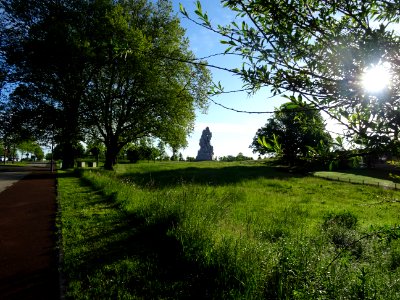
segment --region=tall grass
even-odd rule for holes
[[[119,216],[105,223],[108,232],[125,224],[119,240],[121,247],[125,244],[128,249],[124,249],[124,267],[120,267],[121,255],[112,250],[106,266],[113,276],[127,278],[130,284],[122,284],[124,292],[119,291],[120,281],[110,285],[103,293],[115,290],[114,294],[126,299],[145,298],[262,299],[400,299],[400,231],[397,226],[400,214],[399,192],[370,187],[351,185],[277,171],[261,164],[217,163],[145,163],[136,165],[123,165],[115,172],[83,171],[80,184],[108,203],[100,215]],[[93,269],[89,274],[66,258],[67,273],[77,276],[82,285],[71,294],[78,299],[90,294],[94,284],[101,287],[105,277],[95,275]],[[143,264],[171,277],[171,282],[144,272]],[[69,245],[80,232],[63,240],[67,250],[82,253]],[[76,225],[80,221],[64,215],[63,222]],[[151,261],[136,248],[155,254]],[[70,214],[87,209],[83,202],[81,207],[70,209]],[[132,240],[131,231],[143,234]],[[152,291],[143,293],[143,286]],[[152,288],[143,282],[152,282]],[[61,193],[60,202],[64,201]]]

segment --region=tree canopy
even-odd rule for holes
[[[300,159],[307,157],[311,148],[324,147],[329,149],[331,144],[331,138],[329,133],[325,129],[325,123],[319,111],[311,109],[311,106],[304,103],[296,103],[289,102],[282,105],[266,123],[265,126],[260,128],[257,132],[250,147],[253,149],[253,153],[259,152],[260,154],[273,153],[279,156],[286,162],[292,165]]]
[[[160,1],[155,5],[151,5],[145,1],[137,2],[123,2],[112,7],[106,14],[107,23],[97,29],[101,31],[103,47],[95,54],[102,57],[98,67],[98,71],[93,77],[86,92],[84,106],[88,126],[96,131],[107,147],[106,158],[106,168],[112,168],[119,151],[128,143],[149,136],[160,138],[176,149],[186,145],[186,136],[192,130],[195,117],[194,111],[196,107],[204,108],[206,104],[209,79],[209,75],[204,66],[185,64],[195,57],[188,49],[188,45],[178,19],[173,16],[169,2]]]
[[[84,35],[88,32],[93,20],[88,12],[91,4],[85,1],[61,1],[37,0],[32,1],[16,0],[6,0],[1,2],[0,10],[4,13],[1,22],[1,29],[3,36],[0,46],[2,55],[9,71],[7,79],[10,84],[16,87],[10,99],[14,114],[28,114],[31,127],[38,133],[38,129],[56,139],[57,144],[63,142],[63,167],[67,168],[73,166],[72,148],[82,136],[81,130],[80,107],[83,93],[91,76],[92,68],[90,64],[90,49],[86,45]]]
[[[17,145],[17,147],[22,153],[27,155],[30,153],[34,155],[36,160],[42,160],[44,157],[44,153],[42,149],[38,143],[34,141],[24,141]]]
[[[106,144],[106,168],[112,168],[119,151],[128,143],[147,136],[157,136],[175,148],[186,145],[186,134],[192,130],[196,107],[205,108],[207,91],[210,77],[204,66],[186,64],[195,58],[190,51],[178,18],[172,14],[170,1],[138,1],[84,0],[64,1],[36,0],[32,1],[16,0],[6,0],[1,2],[0,10],[4,16],[0,24],[2,35],[0,46],[1,61],[5,62],[8,68],[7,80],[17,86],[10,100],[15,114],[23,112],[34,118],[37,132],[46,133],[60,145],[64,168],[73,166],[73,147],[91,131]]]
[[[237,13],[237,19],[225,26],[216,26],[212,24],[198,2],[196,12],[200,20],[195,22],[222,35],[222,43],[227,45],[226,54],[240,55],[244,60],[242,67],[230,71],[240,76],[249,90],[255,91],[265,86],[270,87],[273,95],[282,94],[293,97],[301,96],[317,108],[326,112],[346,128],[348,136],[354,138],[366,150],[380,149],[398,143],[399,111],[399,34],[398,27],[400,19],[398,1],[369,0],[311,1],[297,0],[293,1],[285,0],[221,0],[224,5]],[[370,67],[386,65],[392,77],[390,86],[379,92],[369,92],[363,85],[363,75]],[[183,7],[181,12],[190,18]]]

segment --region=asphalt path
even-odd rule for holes
[[[15,171],[13,172],[0,172],[0,193],[4,191],[4,190],[20,180],[29,174],[31,173],[28,171]]]
[[[47,163],[43,163],[32,163],[25,166],[14,166],[9,164],[5,165],[0,165],[0,193],[10,187],[14,184],[34,171],[43,170],[51,166]]]
[[[59,285],[58,260],[56,244],[57,237],[55,223],[57,206],[56,201],[56,174],[50,172],[45,164],[36,164],[22,167],[9,166],[1,167],[0,178],[6,188],[0,194],[0,300],[37,300],[55,300],[60,298]]]

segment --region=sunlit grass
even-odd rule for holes
[[[115,296],[124,291],[125,299],[145,297],[152,290],[151,297],[180,299],[190,297],[206,299],[315,299],[356,298],[363,293],[371,298],[394,299],[400,295],[400,284],[396,279],[400,274],[400,256],[397,250],[400,231],[390,229],[397,226],[400,214],[399,192],[366,186],[354,185],[279,171],[260,163],[227,163],[205,162],[201,163],[142,163],[134,165],[119,165],[116,172],[93,170],[84,172],[81,180],[73,177],[60,179],[60,188],[70,192],[71,201],[66,201],[68,192],[60,192],[60,200],[62,204],[65,235],[64,246],[75,255],[69,261],[66,256],[67,273],[78,282],[69,287],[77,298],[89,298],[104,293]],[[97,229],[93,224],[104,224],[103,231]],[[96,238],[90,239],[91,232],[97,232]],[[113,239],[117,239],[120,246],[115,248]],[[71,192],[75,185],[78,189],[77,194]],[[99,294],[93,294],[93,288],[99,289]],[[70,188],[63,181],[71,182]],[[154,269],[163,276],[155,275]],[[121,277],[129,279],[118,282]],[[123,256],[123,267],[119,266]],[[98,263],[105,259],[107,264]]]
[[[341,172],[323,171],[319,171],[314,173],[315,176],[329,179],[342,181],[346,181],[350,183],[363,184],[392,188],[400,188],[400,184],[398,184],[392,180],[389,180],[389,178],[383,178],[377,177],[372,174],[366,174],[364,175],[360,174],[356,174],[349,172]]]
[[[5,167],[17,167],[29,165],[27,164],[30,162],[26,161],[18,161],[14,162],[10,161],[4,162],[5,161],[0,161],[0,167],[4,166]]]

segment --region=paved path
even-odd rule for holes
[[[30,173],[31,172],[19,172],[15,171],[17,172],[0,172],[0,193]]]
[[[14,168],[16,174],[10,176],[16,178],[24,177],[0,193],[0,299],[59,299],[59,285],[58,278],[55,224],[56,208],[56,198],[55,175],[42,168]],[[2,174],[9,178],[10,174]]]

